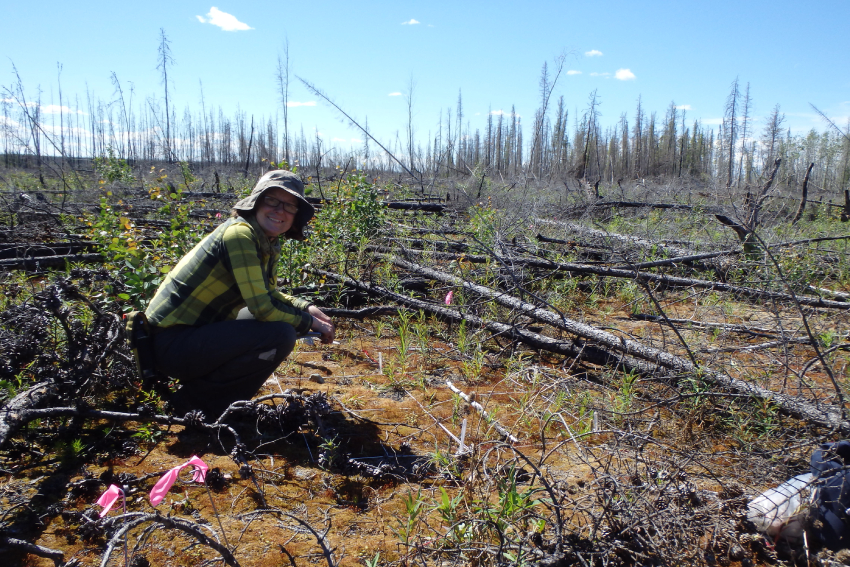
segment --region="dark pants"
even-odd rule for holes
[[[232,402],[251,399],[278,366],[292,351],[296,338],[295,328],[287,323],[250,320],[232,320],[200,326],[177,326],[164,329],[155,334],[154,341],[155,356],[158,369],[168,376],[176,379],[183,385],[170,399],[177,415],[193,410],[202,410],[208,420],[216,420]]]

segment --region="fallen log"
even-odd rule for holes
[[[432,203],[421,203],[399,202],[385,202],[384,204],[388,209],[400,210],[442,213],[445,209],[444,205]]]
[[[739,255],[742,251],[738,250],[725,250],[723,251],[706,253],[686,256],[682,256],[654,261],[638,263],[630,265],[623,265],[615,266],[614,269],[627,269],[638,270],[648,268],[679,264],[688,264],[702,260],[711,259],[723,256]]]
[[[780,393],[734,378],[726,374],[696,365],[682,357],[643,344],[636,340],[624,338],[537,307],[500,291],[466,281],[461,278],[409,262],[395,256],[391,261],[399,267],[466,289],[523,313],[535,319],[603,345],[608,349],[647,361],[677,373],[701,377],[720,386],[736,392],[774,403],[786,413],[810,423],[829,428],[839,429],[843,432],[850,432],[850,423],[844,419],[843,411],[834,407],[828,407]]]
[[[354,310],[335,308],[322,308],[323,312],[330,317],[363,320],[371,317],[375,317],[387,315],[398,315],[401,308],[394,306],[375,306],[363,308],[358,310]]]
[[[692,205],[669,203],[636,202],[626,201],[598,201],[582,207],[583,208],[641,208],[662,209],[685,210],[690,211],[694,209]]]
[[[432,247],[436,250],[442,251],[459,252],[465,252],[469,250],[470,246],[463,242],[457,242],[445,240],[436,241],[407,238],[393,238],[388,240],[391,242],[398,242],[405,246],[409,245],[421,248]]]
[[[686,256],[694,253],[693,251],[632,236],[619,234],[586,227],[573,223],[563,222],[540,218],[536,218],[535,222],[556,226],[575,233],[581,234],[600,239],[604,241],[615,241],[622,244],[634,246],[643,249],[650,250],[670,256]]]
[[[11,269],[37,270],[47,268],[64,268],[67,263],[81,263],[92,264],[103,263],[105,260],[101,254],[68,254],[64,255],[40,256],[20,259],[8,259],[0,260],[0,268]]]
[[[52,560],[56,566],[61,565],[64,560],[64,552],[14,538],[6,536],[0,536],[0,551],[8,551],[13,549]]]
[[[777,340],[754,345],[713,348],[701,348],[694,351],[699,353],[710,354],[734,352],[740,353],[747,352],[752,352],[774,348],[788,347],[789,341]]]
[[[611,251],[610,247],[606,246],[597,246],[586,244],[572,240],[566,240],[547,237],[537,232],[535,239],[540,242],[566,245],[571,248],[587,248],[595,250]]]
[[[635,314],[630,317],[637,320],[649,321],[661,324],[672,324],[701,329],[708,329],[712,330],[717,329],[724,331],[751,335],[752,336],[772,338],[780,337],[786,342],[804,344],[810,344],[810,338],[803,336],[784,336],[780,333],[772,330],[741,325],[736,325],[704,322],[687,319],[680,319],[666,318],[654,315],[644,314]]]
[[[827,237],[821,237],[791,241],[783,242],[767,246],[771,249],[782,247],[789,247],[802,244],[823,242],[830,241],[845,240],[850,239],[850,235],[841,235],[843,236]]]
[[[63,241],[65,242],[29,243],[8,243],[0,244],[0,259],[20,259],[61,254],[71,254],[78,253],[82,250],[89,250],[96,247],[99,243],[92,241]]]
[[[807,290],[812,291],[818,294],[830,295],[836,298],[840,301],[850,301],[850,293],[836,291],[825,288],[809,285],[805,287]]]
[[[414,227],[406,225],[397,225],[397,227],[403,228],[412,234],[424,234],[433,235],[437,234],[442,235],[461,235],[465,232],[455,229],[438,229]]]
[[[25,416],[27,412],[36,407],[46,400],[51,394],[51,384],[45,381],[37,383],[25,391],[16,396],[6,404],[0,408],[0,450],[5,445],[6,441],[24,425],[27,423]]]
[[[155,423],[163,425],[180,425],[188,427],[199,427],[215,433],[223,429],[231,433],[237,444],[241,443],[241,438],[235,430],[219,420],[213,423],[206,423],[196,419],[160,414],[146,414],[98,410],[87,410],[74,407],[61,407],[35,408],[33,403],[24,407],[20,407],[16,410],[8,409],[8,406],[0,409],[0,449],[18,429],[27,423],[36,419],[64,417],[76,417],[86,419],[102,419],[122,423],[128,422],[149,423]]]
[[[387,208],[397,210],[415,211],[441,213],[445,210],[445,205],[436,203],[428,203],[404,201],[380,201],[379,204]],[[326,204],[330,204],[339,202],[333,199],[325,199],[314,197],[305,197],[313,206],[318,205],[318,208]],[[346,202],[344,199],[340,202]]]
[[[691,263],[697,261],[711,259],[724,256],[736,256],[744,253],[743,249],[732,249],[726,250],[681,256],[653,261],[639,263],[628,265],[614,266],[619,269],[639,269],[684,263]],[[834,237],[822,237],[783,242],[774,244],[768,246],[769,249],[791,247],[804,244],[830,241],[845,240],[850,239],[850,235],[845,235]],[[538,233],[535,238],[541,242],[563,244],[572,247],[594,248],[591,246],[571,241],[546,237]],[[597,246],[596,249],[602,249]]]
[[[498,335],[522,342],[532,348],[544,350],[580,359],[599,366],[619,367],[627,371],[632,371],[647,375],[656,373],[660,370],[658,366],[626,355],[615,355],[605,350],[578,340],[567,341],[556,339],[512,325],[499,322],[487,321],[474,315],[460,312],[441,305],[399,294],[382,287],[331,272],[310,267],[310,272],[341,283],[372,296],[390,299],[400,304],[432,314],[442,319],[459,323],[465,321],[477,327],[484,328]]]
[[[706,280],[635,271],[588,264],[560,263],[538,258],[512,258],[508,261],[497,257],[464,254],[463,259],[472,263],[488,263],[496,260],[506,265],[533,267],[559,272],[590,274],[601,276],[628,279],[670,287],[696,288],[729,293],[755,300],[767,299],[793,303],[794,299],[790,294],[765,290]],[[827,300],[819,297],[815,298],[797,295],[796,299],[802,305],[819,308],[850,310],[850,302]],[[459,256],[453,254],[428,251],[431,257],[439,259],[458,260]],[[420,250],[406,250],[405,254],[421,254],[425,252]],[[386,252],[386,248],[370,247],[371,250]]]

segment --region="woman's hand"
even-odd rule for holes
[[[312,304],[307,311],[313,318],[312,331],[320,332],[322,344],[330,344],[333,342],[335,335],[335,326],[330,318],[322,312],[319,308]]]

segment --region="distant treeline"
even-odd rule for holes
[[[687,110],[672,104],[661,114],[644,108],[639,98],[633,118],[623,114],[614,124],[602,125],[597,94],[591,93],[586,107],[576,116],[570,116],[563,96],[551,105],[546,96],[529,127],[515,112],[489,114],[485,130],[470,128],[461,99],[440,118],[438,130],[423,144],[414,140],[412,124],[401,125],[405,133],[381,144],[418,177],[451,176],[487,173],[492,176],[534,178],[558,182],[571,178],[604,185],[648,177],[697,177],[737,186],[753,183],[771,170],[775,159],[782,159],[779,182],[791,185],[801,182],[810,163],[815,163],[809,182],[811,188],[837,194],[850,185],[850,137],[836,127],[792,136],[777,105],[761,131],[753,131],[748,87],[742,93],[736,80],[732,85],[723,122],[715,128],[687,120]],[[240,110],[230,117],[220,109],[207,108],[202,96],[200,108],[166,111],[154,97],[140,102],[127,99],[115,77],[116,98],[107,102],[88,95],[83,105],[77,97],[72,103],[60,95],[60,104],[44,106],[39,96],[29,101],[20,85],[5,88],[0,110],[4,166],[38,167],[46,157],[63,157],[69,160],[112,154],[130,162],[183,161],[204,166],[228,166],[251,170],[263,160],[278,162],[284,158],[304,169],[348,164],[362,168],[402,172],[401,166],[365,134],[362,146],[351,148],[330,146],[318,136],[306,135],[302,125],[295,133],[280,116],[250,116]]]

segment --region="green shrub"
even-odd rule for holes
[[[126,183],[130,183],[136,179],[132,174],[132,170],[125,160],[121,159],[116,156],[113,148],[110,145],[106,150],[106,155],[102,155],[94,159],[94,168],[99,177],[106,182],[112,183],[117,182]]]
[[[351,244],[360,245],[377,235],[386,218],[386,209],[380,199],[376,187],[368,181],[362,172],[353,172],[340,182],[334,190],[334,195],[324,203],[310,224],[310,236],[306,242],[289,242],[289,250],[283,249],[281,267],[281,274],[290,284],[294,284],[296,271],[306,264],[330,267],[342,262],[347,252],[347,245]]]

